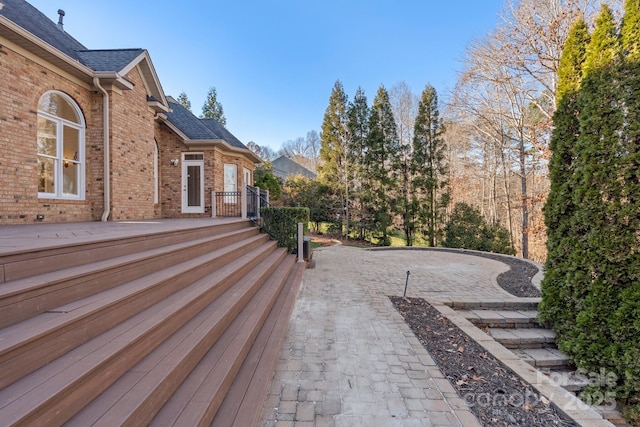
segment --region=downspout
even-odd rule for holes
[[[104,210],[101,219],[104,222],[108,221],[111,207],[110,204],[110,158],[109,135],[110,131],[109,126],[109,94],[100,84],[98,77],[94,77],[93,80],[94,85],[103,93],[103,131],[104,163]]]

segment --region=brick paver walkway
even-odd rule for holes
[[[425,297],[430,300],[511,300],[515,298],[497,286],[495,278],[509,266],[489,259],[458,253],[411,250],[372,251],[342,246],[315,250],[316,268],[307,270],[262,416],[262,425],[270,427],[373,426],[479,426],[478,422],[402,319],[388,299],[388,295],[402,295],[407,271],[411,271],[407,296]]]

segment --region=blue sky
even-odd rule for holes
[[[65,10],[65,30],[90,49],[143,48],[148,50],[166,95],[177,97],[182,90],[188,94],[195,115],[199,115],[209,87],[215,86],[226,116],[228,129],[244,143],[251,141],[278,150],[283,141],[305,136],[311,129],[319,132],[332,87],[337,79],[341,80],[350,99],[360,85],[371,102],[380,83],[389,89],[404,80],[415,93],[420,93],[426,84],[434,85],[442,99],[455,83],[466,46],[496,26],[505,0],[386,0],[299,0],[189,1],[111,0],[107,2],[91,2],[84,0],[28,0],[36,7],[57,23],[57,9]]]

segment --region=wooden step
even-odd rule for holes
[[[58,425],[69,419],[165,341],[167,337],[172,335],[214,302],[232,286],[268,256],[275,248],[274,242],[268,242],[179,291],[69,352],[0,391],[0,418],[6,425]]]
[[[66,242],[62,239],[63,243],[37,249],[23,250],[3,253],[0,257],[0,283],[7,282],[63,269],[112,258],[114,251],[119,255],[130,254],[213,235],[252,227],[249,221],[232,222],[185,229],[142,234],[132,236],[111,238],[99,238],[83,242]]]
[[[282,285],[283,279],[267,281],[287,253],[284,249],[277,249],[235,285],[140,362],[70,421],[69,426],[80,426],[147,425],[189,374],[199,366],[211,367],[212,362],[222,366],[213,377],[213,382],[220,381],[226,376],[234,376],[233,365],[242,362],[242,346],[249,346],[260,325],[251,322],[252,316],[256,319],[266,315],[271,306],[265,299],[268,292],[278,290]],[[201,380],[208,378],[206,372],[199,372],[195,375]],[[208,360],[206,354],[217,353],[218,359]],[[215,392],[215,386],[206,387],[205,394]]]
[[[0,285],[0,328],[19,322],[41,313],[117,286],[170,266],[183,262],[226,246],[233,242],[239,241],[258,234],[256,227],[244,228],[184,242],[174,243],[164,247],[149,249],[137,253],[121,255],[120,249],[110,248],[112,258],[56,271],[10,282]]]
[[[517,349],[546,348],[555,347],[555,341],[556,337],[554,332],[550,329],[536,328],[524,328],[520,329],[508,328],[489,328],[490,335],[498,342],[510,349]]]
[[[305,263],[297,263],[289,276],[282,294],[259,335],[242,367],[240,372],[226,396],[213,422],[211,427],[224,427],[228,426],[239,427],[258,426],[263,406],[283,343],[287,335],[289,322],[301,284],[305,267]]]
[[[187,425],[194,426],[200,425],[209,426],[231,386],[237,380],[237,376],[258,334],[264,330],[266,320],[277,307],[277,303],[282,299],[281,294],[286,288],[288,277],[295,263],[295,256],[287,256],[281,263],[260,291],[214,346],[153,420],[150,425],[155,426]]]
[[[267,242],[266,235],[254,235],[252,237],[174,266],[167,270],[160,270],[120,286],[47,312],[18,324],[0,330],[0,387],[5,387],[15,381],[121,322],[158,302],[192,283],[199,278],[211,273],[247,252]],[[32,351],[37,348],[47,348],[46,352]]]

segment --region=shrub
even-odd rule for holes
[[[487,223],[481,215],[478,209],[471,206],[465,203],[457,203],[454,208],[452,215],[445,228],[445,239],[442,246],[453,248],[460,248],[514,255],[515,251],[511,242],[509,232],[500,225]]]

